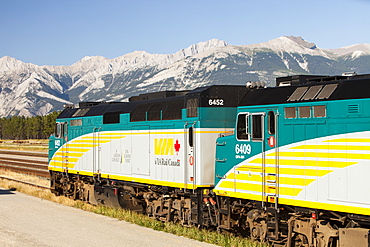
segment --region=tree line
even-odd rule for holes
[[[60,112],[53,112],[49,114],[44,116],[25,117],[23,116],[15,116],[7,118],[0,118],[0,139],[22,140],[27,139],[48,139],[51,134],[54,133],[55,125],[55,121]]]

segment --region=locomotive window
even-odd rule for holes
[[[326,117],[326,106],[324,105],[320,105],[318,106],[313,106],[313,116],[316,117]]]
[[[111,112],[109,113],[105,113],[103,116],[103,124],[109,124],[120,123],[120,112]]]
[[[198,115],[198,110],[197,112],[199,104],[198,98],[194,98],[192,99],[188,99],[187,102],[187,117],[197,117]]]
[[[60,138],[62,134],[61,129],[61,124],[60,123],[56,123],[55,128],[55,136],[56,138]]]
[[[263,121],[263,115],[261,114],[255,114],[257,115],[252,115],[252,140],[262,140],[263,134],[262,129],[263,131],[263,125],[262,127]]]
[[[67,123],[57,123],[57,133],[56,137],[61,138],[64,136],[67,136],[68,132]]]
[[[189,146],[192,147],[193,147],[194,141],[194,136],[193,127],[190,127],[189,130],[188,138]]]
[[[274,135],[275,133],[275,115],[273,111],[269,111],[268,114],[268,131],[270,135]]]
[[[64,134],[64,124],[60,124],[61,132],[60,131],[60,136],[58,137],[62,138]]]
[[[74,119],[76,120],[71,120],[70,123],[71,126],[82,126],[82,119]]]
[[[249,140],[248,125],[248,114],[240,114],[238,115],[237,124],[237,139],[240,140]]]
[[[298,107],[299,117],[302,118],[309,118],[311,116],[310,111],[310,106],[301,106],[303,107]]]
[[[284,107],[285,117],[286,118],[296,118],[296,108],[294,107],[286,107],[285,109]]]

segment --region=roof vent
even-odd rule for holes
[[[358,74],[354,71],[350,72],[346,72],[342,73],[342,76],[355,76]]]
[[[257,81],[248,81],[246,84],[246,86],[248,89],[253,88],[261,88],[265,87],[266,83],[265,82]]]
[[[357,104],[351,104],[349,105],[348,106],[348,113],[351,114],[359,113],[359,105]]]

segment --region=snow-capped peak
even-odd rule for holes
[[[334,50],[320,49],[313,43],[306,41],[302,37],[288,36],[283,36],[264,43],[241,46],[228,45],[225,41],[214,39],[191,45],[172,54],[152,54],[145,51],[136,51],[111,59],[100,56],[87,56],[70,66],[40,66],[23,62],[7,56],[0,58],[0,113],[0,117],[21,114],[44,114],[52,110],[59,110],[65,102],[91,101],[106,101],[117,100],[122,101],[135,94],[164,90],[185,90],[207,85],[228,83],[245,85],[245,81],[257,79],[271,84],[276,77],[305,72],[314,74],[331,73],[342,73],[343,67],[348,71],[355,70],[359,73],[369,73],[369,67],[361,61],[353,59],[363,55],[370,54],[370,44],[363,44],[348,46]]]
[[[316,45],[312,43],[308,42],[304,40],[300,37],[289,36],[284,36],[271,40],[267,42],[249,45],[245,46],[252,49],[258,48],[261,49],[265,48],[266,49],[270,49],[274,51],[283,51],[301,53],[307,53],[307,50],[311,49],[314,45],[316,49]],[[312,44],[313,45],[308,45],[308,44]]]
[[[354,44],[356,45],[351,45],[336,49],[327,49],[330,51],[340,56],[350,56],[353,58],[355,58],[362,55],[370,55],[370,44]]]
[[[14,58],[7,56],[5,56],[0,58],[0,73],[2,72],[18,70],[25,66],[30,65]]]
[[[313,43],[306,41],[300,37],[288,36],[281,36],[281,37],[271,40],[267,42],[249,45],[244,46],[245,48],[254,50],[255,49],[259,50],[268,49],[278,53],[286,52],[288,53],[307,54],[315,56],[323,56],[327,58],[331,58],[331,54],[319,48]]]
[[[208,50],[212,48],[219,47],[227,46],[228,44],[224,41],[216,39],[212,39],[205,42],[200,42],[196,44],[194,44],[185,49],[183,49],[174,54],[176,55],[180,55],[180,54],[186,57],[187,56],[192,56],[201,52]]]

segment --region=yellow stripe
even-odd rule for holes
[[[57,151],[60,152],[86,152],[90,150],[91,149],[83,148],[70,148],[66,146],[63,146],[62,148]]]
[[[334,158],[353,159],[370,159],[370,154],[361,154],[355,153],[357,154],[351,153],[335,153],[309,152],[279,152],[279,156],[282,157],[290,157],[303,158],[307,157],[314,158]],[[273,154],[269,154],[266,156],[275,156],[276,154],[274,153]]]
[[[66,147],[67,149],[65,150],[68,150],[68,147],[84,147],[82,148],[87,147],[96,147],[99,145],[87,144],[67,144]]]
[[[370,142],[370,139],[360,138],[339,138],[341,139],[337,139],[322,141],[325,142]]]
[[[283,198],[279,198],[278,200],[280,204],[284,204],[288,205],[304,207],[321,209],[325,210],[329,210],[342,212],[359,214],[366,215],[370,215],[370,210],[369,208],[361,207],[347,206],[343,205],[340,203],[331,204],[327,203],[323,203],[312,201],[306,201],[290,199]]]
[[[293,196],[297,196],[303,189],[295,188],[291,188],[279,186],[279,195]]]
[[[213,185],[195,185],[194,187],[192,183],[187,184],[175,182],[171,182],[159,180],[146,179],[126,176],[114,175],[105,174],[101,174],[101,178],[106,178],[120,180],[134,182],[149,184],[167,186],[179,188],[185,188],[189,189],[204,188],[204,187],[208,188],[212,186]],[[94,173],[81,171],[76,170],[72,170],[68,169],[68,173],[69,173],[92,176],[93,174]],[[49,170],[58,171],[62,172],[65,171],[61,168],[59,168],[49,167]]]
[[[312,201],[306,201],[290,199],[283,198],[279,198],[277,203],[287,205],[303,207],[308,208],[315,208],[319,209],[337,211],[342,212],[359,214],[366,215],[370,215],[370,208],[360,207],[348,206],[342,205],[338,203],[335,204],[323,203]],[[244,199],[255,200],[266,200],[266,197],[262,198],[262,195],[257,195],[245,193],[225,191],[221,189],[213,190],[217,195],[223,196],[227,196]]]
[[[110,133],[101,133],[97,134],[95,138],[99,138],[101,137],[106,138],[115,137],[115,136],[119,138],[123,138],[132,133],[114,133],[108,132]]]
[[[70,142],[74,144],[77,143],[88,143],[92,144],[107,143],[112,141],[110,140],[103,140],[98,139],[94,140],[74,140]],[[70,145],[69,143],[68,145]]]
[[[249,194],[245,193],[235,192],[225,191],[221,189],[212,190],[218,195],[223,196],[228,196],[237,198],[241,198],[253,200],[257,200],[260,201],[264,199],[262,198],[266,199],[266,197],[262,197],[262,195]],[[248,196],[247,198],[245,197]]]
[[[78,158],[66,157],[55,156],[51,159],[54,161],[60,161],[73,162],[77,162],[79,159]]]
[[[366,151],[370,150],[370,146],[365,146],[347,145],[331,145],[327,144],[329,145],[303,145],[295,147],[290,148],[293,149],[311,149],[330,150],[359,150],[357,151],[366,150]]]
[[[77,171],[79,172],[70,172],[76,174],[89,176],[93,176],[94,174],[91,172]],[[49,167],[48,169],[51,171],[65,172],[66,170],[67,169],[59,168]],[[68,172],[72,171],[68,169]]]
[[[69,163],[60,161],[56,161],[52,160],[53,161],[50,161],[49,165],[49,169],[50,171],[50,166],[63,167],[74,168],[75,166],[75,164],[73,163]]]
[[[103,139],[104,140],[109,139],[107,140],[112,139],[121,139],[126,137],[126,135],[124,136],[106,136],[92,137],[94,136],[81,137],[81,139],[86,140],[90,140],[90,139],[94,140],[101,139],[99,140]]]
[[[258,172],[262,172],[262,166],[258,167],[252,166],[245,165],[241,166],[235,169],[238,171],[245,171]]]
[[[213,131],[203,131],[199,130],[201,131],[196,131],[193,133],[219,133],[223,134],[228,133],[233,133],[233,131],[215,131],[217,130]]]
[[[103,178],[107,178],[119,180],[134,182],[149,184],[157,185],[174,187],[181,188],[193,189],[203,187],[210,187],[213,185],[195,185],[194,187],[192,183],[186,184],[182,183],[165,181],[141,178],[125,176],[115,175],[103,174],[101,175]]]
[[[357,162],[352,162],[332,161],[327,161],[307,160],[295,160],[279,159],[279,165],[296,166],[304,166],[325,167],[329,167],[342,168],[355,164],[357,164]],[[265,164],[270,164],[274,165],[277,161],[274,159],[265,159]],[[254,160],[249,162],[250,163],[262,164],[263,162],[262,158],[258,158]]]
[[[312,183],[316,179],[297,178],[283,177],[279,177],[279,182],[277,182],[281,185],[289,185],[306,186]],[[225,178],[230,179],[234,179],[238,181],[246,181],[261,182],[262,184],[262,178],[260,175],[256,175],[252,174],[251,175],[247,174],[237,174],[231,173]],[[276,180],[278,178],[275,176],[266,176],[266,181],[272,180]]]
[[[125,133],[124,134],[120,133],[102,133],[98,136],[115,136],[120,135],[118,136],[125,135],[122,137],[126,136],[135,135],[147,135],[162,134],[166,135],[167,134],[183,134],[186,132],[182,131],[165,132],[160,132],[156,131],[158,132],[141,132]],[[140,131],[139,129],[138,131]]]
[[[60,151],[56,153],[55,152],[54,156],[61,156],[76,157],[81,157],[86,153],[81,153],[65,152],[60,152]]]
[[[279,174],[289,175],[293,175],[312,176],[318,176],[320,177],[326,175],[334,170],[320,170],[308,169],[288,168],[279,168]],[[265,173],[276,173],[276,168],[272,167],[266,167],[265,169]],[[241,167],[236,168],[237,171],[249,171],[244,167],[243,166]],[[256,170],[251,170],[254,171]]]
[[[262,184],[242,183],[236,183],[229,181],[222,181],[219,187],[222,188],[220,189],[224,188],[240,190],[245,190],[249,191],[260,192],[262,193],[262,188],[263,188]],[[291,188],[279,186],[279,194],[281,195],[292,196],[296,196],[304,189],[296,188]],[[265,187],[265,192],[268,193],[276,193],[276,187],[267,185]]]
[[[283,177],[279,177],[279,184],[293,185],[302,186],[306,186],[310,184],[316,180],[317,179],[313,179],[297,178]]]

